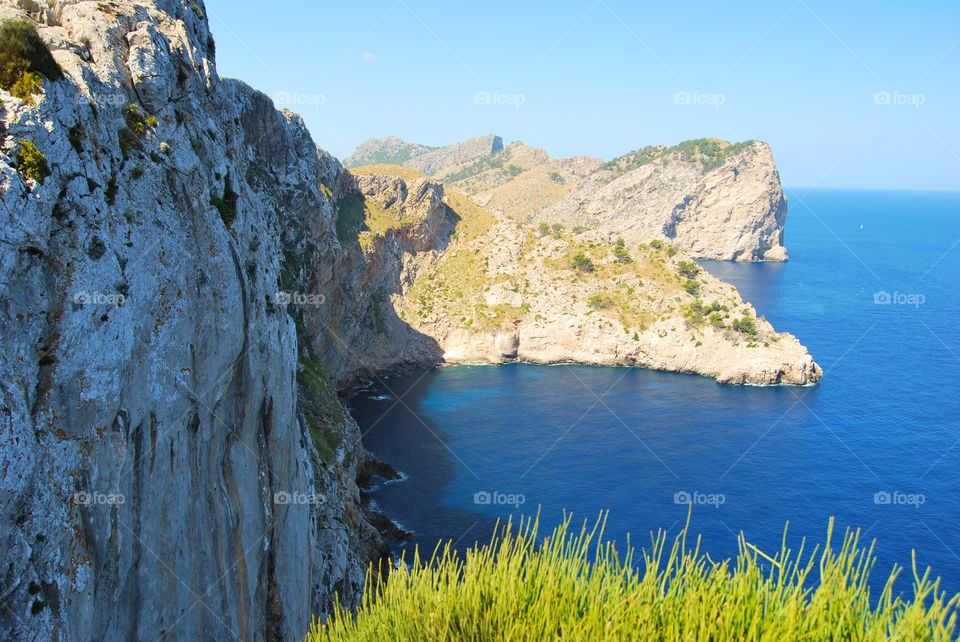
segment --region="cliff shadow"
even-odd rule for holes
[[[375,483],[367,490],[374,508],[386,512],[402,529],[411,533],[410,540],[393,543],[394,554],[404,553],[407,561],[411,561],[414,548],[419,547],[421,557],[429,557],[440,542],[453,541],[455,550],[462,552],[476,544],[489,542],[498,522],[496,518],[463,508],[446,505],[445,494],[454,482],[457,466],[464,466],[450,451],[450,438],[443,428],[426,416],[423,404],[440,372],[432,370],[416,370],[394,376],[389,376],[358,391],[347,403],[348,409],[360,427],[364,448],[377,458],[388,462],[401,474],[398,480],[375,479]]]

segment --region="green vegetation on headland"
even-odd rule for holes
[[[569,520],[539,541],[536,521],[522,521],[516,529],[508,522],[488,545],[474,547],[463,557],[447,543],[426,562],[415,553],[411,568],[402,562],[385,583],[377,583],[369,572],[364,602],[356,614],[337,606],[326,624],[316,622],[308,636],[308,642],[351,640],[457,640],[953,640],[956,630],[959,596],[948,598],[927,570],[921,574],[913,562],[913,599],[894,594],[893,583],[903,569],[895,566],[880,595],[872,595],[867,582],[875,562],[873,547],[861,544],[859,532],[846,532],[841,541],[834,541],[831,519],[825,545],[805,554],[803,546],[795,553],[786,547],[786,532],[781,550],[770,556],[740,536],[738,558],[715,561],[700,550],[701,540],[688,537],[689,523],[670,543],[665,532],[658,533],[638,561],[630,549],[622,556],[612,543],[603,540],[603,521],[572,534]]]
[[[666,161],[668,157],[674,156],[685,162],[699,163],[703,172],[708,172],[723,165],[729,157],[752,145],[755,141],[749,140],[731,144],[729,142],[713,138],[702,138],[684,141],[671,147],[660,145],[647,146],[611,160],[604,164],[602,168],[622,173],[633,170],[658,160]]]
[[[473,162],[461,166],[456,171],[443,175],[443,180],[447,183],[453,183],[471,178],[488,170],[499,169],[505,169],[508,174],[512,177],[516,177],[524,171],[521,167],[511,164],[504,168],[504,156],[502,152],[499,152],[490,156],[481,158]]]

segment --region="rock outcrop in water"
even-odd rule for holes
[[[356,604],[367,563],[385,552],[358,485],[377,469],[360,444],[357,428],[336,397],[336,385],[393,367],[450,361],[577,360],[700,372],[728,382],[807,382],[820,372],[795,338],[773,332],[730,287],[689,267],[671,246],[589,240],[576,232],[493,214],[441,181],[446,165],[476,163],[502,154],[495,136],[441,151],[395,144],[387,160],[411,163],[400,171],[349,173],[330,155],[318,150],[299,117],[240,82],[219,78],[203,4],[178,0],[40,3],[0,0],[0,18],[32,20],[64,73],[17,97],[3,89],[0,165],[0,382],[0,563],[0,633],[10,639],[297,639],[336,596]],[[578,181],[598,171],[595,160],[581,159],[530,175],[531,181]],[[543,206],[560,203],[569,189],[543,190]],[[514,147],[518,159],[538,155]],[[414,166],[439,175],[420,177]]]

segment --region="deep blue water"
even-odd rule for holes
[[[592,521],[601,509],[610,510],[607,535],[621,540],[629,532],[635,545],[648,543],[650,530],[680,528],[688,509],[674,500],[677,493],[698,493],[703,504],[695,506],[692,526],[712,554],[734,555],[739,530],[759,546],[777,550],[785,523],[790,522],[790,543],[823,541],[829,516],[877,541],[876,587],[895,561],[909,566],[913,548],[921,565],[931,565],[951,592],[960,591],[960,398],[956,374],[960,366],[960,193],[798,190],[792,192],[785,240],[791,259],[787,264],[703,263],[710,271],[732,282],[777,329],[795,333],[826,372],[817,387],[726,387],[702,377],[623,368],[556,366],[454,367],[386,379],[351,403],[368,449],[407,475],[404,482],[381,486],[373,495],[384,511],[414,532],[414,543],[431,550],[438,538],[458,540],[460,548],[489,537],[495,518],[542,511],[542,522],[551,527],[566,510]],[[520,507],[475,503],[475,493],[494,492],[524,496]],[[874,302],[879,292],[889,292],[892,304]],[[906,578],[897,588],[909,590]]]

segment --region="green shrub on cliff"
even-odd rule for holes
[[[21,99],[31,101],[33,97],[42,91],[42,75],[51,80],[58,80],[63,77],[63,73],[37,32],[35,24],[26,20],[7,20],[0,24],[0,87]]]
[[[706,555],[685,527],[671,542],[661,530],[637,559],[632,549],[621,555],[612,542],[603,541],[603,517],[593,527],[571,532],[569,518],[546,538],[539,539],[536,521],[522,521],[516,529],[508,522],[489,544],[474,547],[463,557],[448,544],[438,547],[428,562],[415,553],[411,566],[401,562],[384,583],[368,572],[364,602],[355,614],[337,605],[325,625],[317,621],[308,635],[308,642],[359,640],[436,641],[549,640],[953,640],[955,635],[960,596],[948,598],[928,570],[919,572],[914,558],[912,599],[894,593],[894,582],[903,569],[895,566],[879,594],[872,594],[867,583],[875,562],[873,545],[863,546],[859,531],[847,533],[837,542],[830,519],[825,545],[806,554],[803,546],[795,553],[784,545],[771,556],[739,536],[738,558],[715,561]]]
[[[677,271],[680,276],[688,279],[692,279],[698,276],[700,272],[700,268],[695,262],[691,261],[681,260],[677,266]]]
[[[63,73],[37,32],[35,24],[27,20],[7,20],[0,24],[0,71],[4,74],[10,69],[23,64],[31,71],[40,73],[52,80],[58,80],[63,78]],[[17,78],[5,75],[0,75],[0,81],[4,84],[11,83]]]
[[[632,257],[627,249],[623,238],[617,238],[613,251],[615,259],[618,263],[625,264],[632,262]]]
[[[125,125],[117,132],[123,158],[127,159],[133,150],[138,150],[142,148],[141,140],[146,134],[148,129],[154,129],[159,122],[155,116],[145,116],[138,106],[130,103],[123,111]]]
[[[26,179],[33,179],[38,183],[42,184],[45,178],[50,175],[50,170],[49,165],[45,156],[35,145],[32,141],[26,140],[21,140],[16,155],[17,164],[16,166],[19,173]]]
[[[237,210],[237,195],[231,187],[229,174],[227,176],[224,182],[224,192],[222,197],[217,197],[211,196],[210,202],[218,211],[226,227],[231,229],[232,223],[235,218]]]
[[[34,97],[42,93],[43,87],[42,77],[37,73],[29,71],[24,71],[9,89],[11,94],[31,104],[35,103]]]
[[[595,266],[592,260],[582,252],[578,252],[571,260],[571,268],[579,272],[592,272],[595,270]]]
[[[739,319],[735,319],[732,323],[731,326],[734,330],[743,334],[751,338],[755,338],[757,335],[757,331],[755,325],[754,320],[747,316],[745,316]]]
[[[756,141],[748,140],[732,144],[719,139],[703,138],[683,141],[669,148],[662,145],[651,145],[616,158],[604,164],[601,168],[622,173],[633,170],[658,160],[666,162],[669,156],[674,156],[686,162],[699,163],[703,172],[708,172],[723,165],[729,157],[752,145]]]

